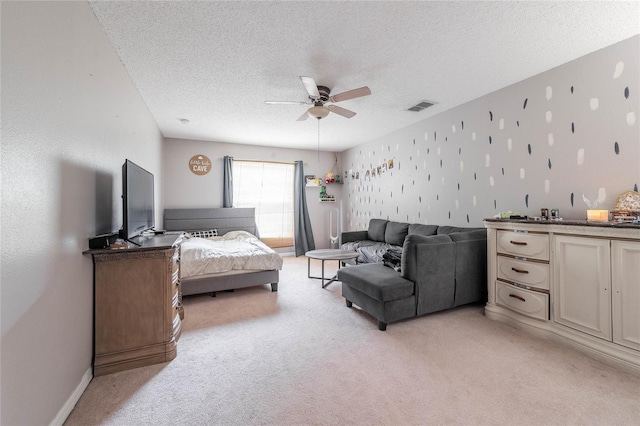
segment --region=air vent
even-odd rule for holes
[[[426,101],[422,101],[416,105],[409,108],[408,107],[408,111],[419,112],[429,107],[434,106],[435,102]]]

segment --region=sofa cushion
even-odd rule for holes
[[[343,283],[379,301],[385,302],[397,300],[412,296],[414,292],[414,283],[402,277],[401,274],[386,266],[381,263],[376,263],[345,267],[338,270],[337,279]]]
[[[451,238],[447,235],[436,235],[426,236],[415,234],[409,234],[405,239],[403,247],[401,263],[401,272],[403,277],[412,280],[416,280],[416,273],[418,266],[418,262],[428,261],[428,259],[416,259],[416,245],[421,244],[435,244],[452,243]]]
[[[385,242],[391,245],[402,246],[404,242],[404,240],[408,233],[409,223],[402,223],[390,221],[387,224],[385,232]]]
[[[355,259],[349,259],[343,262],[352,265],[358,264],[382,262],[384,254],[389,250],[396,249],[402,252],[402,247],[388,244],[384,242],[376,242],[369,240],[350,242],[341,245],[340,248],[347,251],[355,251],[360,255]]]
[[[479,230],[486,230],[483,228],[472,228],[474,227],[468,228],[463,227],[445,226],[439,226],[437,230],[437,234],[448,234],[460,232],[467,232]]]
[[[371,219],[369,225],[367,233],[369,240],[380,242],[385,242],[385,232],[388,222],[387,220],[379,219]]]
[[[415,234],[428,236],[429,235],[435,235],[438,229],[438,225],[411,224],[410,223],[408,230],[408,234]]]
[[[487,233],[486,229],[480,229],[476,230],[467,232],[454,232],[447,235],[455,242],[460,241],[466,241],[487,239]]]

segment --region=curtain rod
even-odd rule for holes
[[[234,159],[235,162],[258,162],[265,163],[282,164],[293,165],[296,163],[294,162],[283,162],[279,161],[259,160],[238,160]]]

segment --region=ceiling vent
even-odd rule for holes
[[[409,108],[408,107],[408,111],[419,112],[429,107],[434,106],[435,102],[426,101],[422,101],[416,105]]]

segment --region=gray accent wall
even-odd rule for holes
[[[412,125],[342,153],[343,174],[347,179],[343,189],[345,230],[365,229],[371,217],[409,222],[481,227],[483,219],[510,210],[529,216],[540,216],[540,208],[559,209],[561,217],[568,219],[586,219],[587,206],[582,196],[603,209],[613,209],[618,194],[640,187],[640,36],[636,36]],[[420,98],[429,94],[415,94]]]

